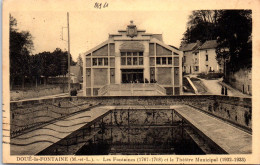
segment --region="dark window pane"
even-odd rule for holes
[[[199,67],[197,66],[195,66],[195,71],[199,71]],[[210,69],[211,71],[211,66]]]
[[[168,64],[171,65],[172,63],[172,57],[168,57]]]
[[[106,65],[107,67],[108,63],[108,58],[104,58],[104,65]]]
[[[166,57],[163,57],[162,60],[162,65],[166,65]]]
[[[198,59],[196,57],[195,59],[195,64],[199,63],[198,62]]]
[[[133,60],[133,65],[138,65],[137,58],[138,57],[134,57]]]
[[[121,65],[126,65],[126,58],[125,57],[121,57]]]
[[[133,52],[133,56],[137,56],[137,52]]]
[[[159,58],[158,56],[156,59],[156,64],[160,65],[161,63],[160,59],[161,60],[160,56]]]
[[[139,57],[139,65],[143,65],[143,57]]]
[[[127,52],[127,56],[131,56],[133,54],[131,52]]]
[[[98,64],[99,66],[103,65],[103,61],[102,63],[103,59],[104,58],[98,58]]]
[[[97,58],[93,58],[93,66],[97,66]]]
[[[131,57],[128,57],[127,60],[127,65],[132,65],[131,61]]]
[[[126,52],[121,52],[121,56],[126,56]]]
[[[139,52],[139,56],[143,56],[143,52]]]

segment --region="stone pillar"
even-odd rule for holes
[[[142,42],[143,46],[144,44],[143,60],[144,64],[143,62],[144,68],[144,81],[146,78],[149,82],[150,80],[150,65],[149,50],[149,42],[147,41]]]
[[[149,82],[150,80],[150,74],[149,59],[149,52],[144,52],[143,56],[144,60],[142,61],[144,61],[143,66],[144,64],[144,81],[146,78]]]
[[[83,96],[86,96],[86,55],[84,54],[82,55],[83,61],[83,88],[82,86],[83,90]]]
[[[119,47],[121,43],[122,42],[116,42],[115,45],[115,75],[114,73],[115,79],[115,84],[121,84],[121,69],[120,71],[121,67],[121,63],[120,52]]]

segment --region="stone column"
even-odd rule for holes
[[[150,66],[149,51],[149,42],[143,42],[144,48],[143,58],[144,72],[144,79],[145,81],[145,77],[150,83]]]
[[[114,73],[115,79],[115,84],[121,84],[121,69],[120,71],[121,67],[121,63],[120,52],[119,48],[120,44],[123,44],[120,42],[116,42],[115,45],[115,75]]]

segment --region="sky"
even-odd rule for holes
[[[191,11],[187,11],[183,10],[179,11],[108,11],[104,12],[96,11],[69,11],[70,43],[70,49],[74,62],[80,54],[85,52],[108,39],[108,35],[111,34],[117,33],[118,30],[125,29],[130,22],[130,20],[133,20],[138,29],[144,29],[148,33],[163,34],[163,39],[166,44],[178,47],[180,46],[181,40],[186,29],[186,24]],[[17,20],[17,27],[19,31],[29,31],[33,37],[34,49],[32,54],[36,54],[45,51],[53,51],[57,48],[61,48],[63,50],[68,50],[67,21],[67,12],[41,11],[25,11],[21,12],[13,12],[9,13]]]

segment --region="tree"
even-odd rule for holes
[[[219,62],[223,59],[229,59],[226,64],[226,72],[235,72],[242,68],[246,68],[244,67],[251,68],[252,66],[252,43],[251,39],[252,33],[252,16],[251,10],[224,10],[220,12],[220,17],[218,20],[218,24],[217,29],[218,37],[217,39],[218,45],[216,49],[217,59]]]
[[[30,62],[31,70],[31,79],[35,78],[35,84],[37,88],[38,85],[38,80],[42,74],[42,72],[43,68],[41,58],[38,58],[41,56],[32,55],[31,58]]]
[[[67,51],[63,51],[59,48],[57,48],[52,52],[47,52],[45,51],[37,54],[33,56],[34,65],[33,63],[32,65],[33,71],[33,75],[36,79],[41,76],[44,76],[44,84],[46,85],[49,77],[52,76],[66,75],[68,72],[68,53]],[[70,55],[71,64],[74,65],[75,65],[75,63]]]
[[[187,28],[182,39],[183,40],[182,43],[193,43],[197,41],[198,40],[202,42],[209,40],[216,39],[217,33],[216,35],[216,30],[217,20],[219,16],[219,11],[217,10],[194,10],[196,11],[192,11],[192,13],[189,17],[188,23],[187,24]]]
[[[16,29],[17,23],[17,22],[15,18],[10,15],[9,18],[10,29],[9,30],[10,36],[9,40],[10,46],[9,44],[10,62],[10,75],[11,88],[12,90],[13,86],[14,83],[16,79],[17,81],[15,82],[21,82],[17,80],[21,80],[23,89],[24,87],[24,83],[25,77],[30,75],[30,67],[29,69],[30,55],[32,48],[33,50],[33,45],[32,38],[31,34],[27,31],[18,32],[17,27]]]
[[[252,14],[251,10],[197,10],[192,12],[190,16],[187,24],[187,28],[184,34],[182,43],[190,43],[195,42],[198,40],[202,42],[202,43],[207,40],[217,40],[218,45],[216,49],[218,63],[222,63],[224,59],[226,62],[226,68],[225,68],[227,72],[235,72],[244,67],[252,68]]]
[[[80,65],[78,66],[83,67],[83,61],[81,55],[79,55],[77,59],[77,65]]]
[[[77,78],[81,81],[82,81],[83,67],[83,60],[80,54],[77,59],[77,65],[80,66],[80,77]]]

